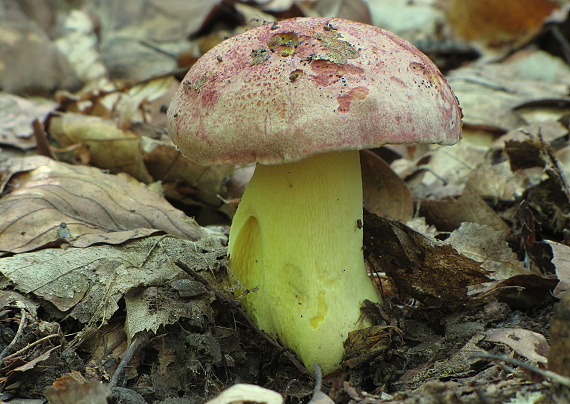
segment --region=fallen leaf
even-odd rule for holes
[[[10,13],[3,13],[1,17],[0,42],[0,58],[3,62],[0,68],[0,88],[9,93],[23,95],[34,95],[47,96],[57,89],[77,90],[80,84],[70,64],[51,40],[47,33],[42,30],[35,22],[28,18],[24,10],[20,9],[19,2],[15,2],[13,7],[9,7]]]
[[[138,184],[128,181],[121,177],[103,173],[93,167],[81,166],[72,166],[54,161],[41,156],[9,160],[7,166],[14,165],[17,170],[25,166],[24,171],[17,173],[12,170],[9,183],[5,183],[5,187],[10,187],[13,191],[0,199],[0,209],[3,213],[3,219],[0,225],[0,252],[24,252],[47,246],[66,244],[85,247],[94,243],[118,244],[131,239],[162,231],[181,237],[196,240],[203,235],[201,228],[182,212],[174,208],[159,195]]]
[[[556,275],[559,281],[553,292],[554,297],[561,299],[563,295],[567,294],[570,287],[570,247],[567,245],[548,240],[544,240],[552,248],[552,263],[555,268]]]
[[[530,275],[533,273],[527,269],[508,245],[505,232],[495,230],[485,225],[477,223],[463,223],[458,229],[451,233],[450,237],[446,241],[461,254],[480,263],[481,267],[488,271],[487,275],[492,279],[497,280],[502,280],[507,279],[516,275]]]
[[[125,172],[142,182],[149,183],[153,181],[144,164],[140,151],[140,137],[130,131],[121,129],[112,121],[93,116],[69,113],[51,116],[47,130],[51,137],[57,142],[58,146],[64,148],[77,145],[83,145],[89,149],[91,158],[90,163],[100,168],[107,169],[114,173]]]
[[[413,215],[413,203],[411,194],[406,184],[390,167],[382,158],[367,149],[361,152],[361,161],[363,188],[363,193],[364,207],[371,212],[381,216],[405,222],[411,219]]]
[[[433,224],[439,231],[452,231],[460,227],[462,223],[469,222],[482,224],[501,231],[508,231],[509,227],[493,209],[477,194],[470,192],[465,192],[456,199],[432,200],[426,200],[421,202],[421,214],[425,216],[428,223]]]
[[[488,331],[484,341],[486,341],[502,343],[510,347],[518,354],[533,362],[546,364],[549,347],[547,340],[543,335],[526,329],[518,328],[499,328]]]
[[[212,317],[212,314],[209,299],[182,300],[178,292],[169,287],[154,287],[134,288],[129,290],[125,296],[127,315],[125,323],[125,330],[128,340],[132,340],[135,335],[141,332],[149,331],[155,333],[161,327],[168,324],[174,324],[180,317],[192,319],[195,326],[200,326],[205,319]]]
[[[427,237],[396,221],[383,218],[366,212],[364,220],[364,235],[365,255],[380,271],[384,272],[393,279],[398,289],[428,306],[439,307],[452,307],[460,305],[476,305],[481,303],[475,298],[468,296],[468,288],[488,281],[487,272],[481,267],[480,263],[459,253],[448,243]]]
[[[510,49],[527,41],[538,32],[543,23],[544,19],[558,7],[557,2],[550,0],[503,0],[499,2],[491,0],[466,1],[462,0],[447,0],[442,3],[449,22],[458,36],[475,44],[484,51],[499,51],[506,52]]]
[[[215,240],[203,240],[200,244],[167,236],[156,236],[128,242],[120,246],[92,246],[88,249],[72,247],[64,249],[46,249],[29,253],[23,253],[10,257],[5,257],[0,260],[0,272],[20,291],[51,302],[57,309],[84,323],[90,322],[105,323],[119,307],[117,303],[127,291],[168,282],[181,274],[180,269],[171,262],[174,258],[181,259],[197,271],[217,267],[220,263],[220,254],[226,254]],[[174,322],[181,316],[190,315],[199,303],[179,300],[176,305],[173,292],[168,292],[167,304],[154,307],[161,317],[141,316],[140,311],[135,305],[132,314],[139,322],[134,328],[128,307],[137,302],[137,298],[127,298],[127,323],[136,330],[140,328],[154,330],[157,325]],[[192,321],[202,321],[201,316]]]
[[[53,102],[48,100],[31,100],[5,93],[0,93],[0,110],[3,112],[0,116],[0,144],[15,147],[22,150],[26,150],[34,147],[36,143],[33,135],[32,122],[35,119],[43,120],[47,114],[57,105]]]
[[[463,121],[466,126],[473,126],[490,127],[504,131],[515,129],[530,123],[526,121],[517,113],[516,108],[522,104],[533,101],[557,99],[562,100],[568,100],[566,85],[561,83],[554,83],[519,77],[514,69],[499,63],[491,63],[477,62],[451,72],[446,77],[454,92],[460,100],[464,115]]]

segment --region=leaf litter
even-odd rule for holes
[[[445,403],[537,399],[555,402],[568,398],[568,313],[569,196],[568,93],[570,74],[564,52],[566,15],[562,6],[543,23],[541,18],[521,18],[516,1],[497,8],[485,1],[470,12],[483,21],[511,9],[518,20],[492,19],[493,24],[481,26],[459,17],[467,6],[450,0],[443,8],[433,0],[404,6],[390,0],[373,2],[321,0],[309,4],[292,0],[242,4],[203,0],[181,7],[151,1],[146,8],[136,1],[87,3],[81,10],[70,5],[55,10],[38,0],[35,14],[16,5],[10,10],[12,23],[4,25],[1,46],[3,105],[13,114],[4,121],[0,155],[0,284],[3,399],[48,397],[51,402],[122,400],[126,402],[204,402],[235,383],[253,383],[278,392],[289,402],[313,401],[414,403],[428,396]],[[419,46],[444,68],[458,67],[445,73],[464,109],[464,140],[454,147],[394,146],[367,152],[363,162],[365,197],[365,254],[370,273],[388,304],[364,308],[377,322],[368,332],[351,334],[346,371],[326,377],[319,397],[313,380],[278,343],[259,333],[243,314],[232,293],[241,289],[225,277],[225,244],[228,225],[252,167],[200,167],[184,159],[167,137],[162,112],[186,67],[223,38],[260,23],[282,17],[286,11],[289,16],[316,13],[379,22]],[[535,0],[537,11],[553,8],[553,1]],[[31,94],[50,97],[42,101],[14,98]],[[16,49],[9,38],[21,38],[27,46]],[[42,155],[31,156],[35,140]]]

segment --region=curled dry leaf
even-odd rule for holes
[[[149,173],[157,180],[161,180],[164,185],[165,193],[169,198],[181,200],[190,204],[203,203],[213,206],[218,206],[223,202],[219,196],[225,193],[227,180],[233,172],[233,166],[227,165],[203,166],[192,162],[183,156],[181,152],[173,144],[143,137],[141,143],[143,158]]]
[[[497,230],[508,231],[509,227],[493,209],[477,194],[470,192],[465,192],[458,199],[435,200],[426,200],[421,203],[421,213],[426,216],[426,220],[431,224],[435,225],[439,231],[452,231],[456,229],[464,222],[471,222],[483,224]]]
[[[540,303],[555,287],[558,281],[535,273],[525,267],[508,245],[504,232],[494,230],[487,226],[474,223],[463,223],[461,227],[452,233],[446,241],[464,256],[468,257],[479,263],[486,270],[491,281],[480,285],[475,285],[470,288],[470,295],[482,297],[496,295],[518,307],[532,307]]]
[[[161,196],[136,183],[128,181],[121,177],[103,173],[92,167],[67,165],[39,156],[7,161],[17,167],[27,166],[26,171],[12,173],[10,182],[4,188],[14,190],[0,200],[0,210],[4,214],[0,227],[0,251],[17,253],[65,243],[83,247],[95,243],[118,244],[130,239],[145,236],[160,230],[184,238],[195,240],[202,236],[202,229],[192,220],[187,218],[184,213],[174,208]]]
[[[130,131],[121,129],[112,121],[93,116],[88,116],[80,114],[66,113],[52,117],[49,121],[48,131],[60,147],[64,148],[76,145],[85,145],[89,148],[92,164],[100,168],[108,169],[113,173],[123,172],[131,175],[140,181],[148,183],[152,182],[152,178],[146,169],[140,151],[140,137]]]
[[[26,100],[28,99],[5,93],[0,93],[0,111],[3,111],[0,115],[0,144],[7,145],[21,149],[29,149],[35,146],[35,142],[31,122],[35,119],[42,119],[54,108],[56,104],[48,100],[41,102]]]
[[[399,290],[427,305],[437,307],[453,307],[461,305],[478,305],[477,299],[468,296],[468,287],[488,281],[487,272],[481,267],[480,263],[459,253],[449,244],[425,236],[398,222],[380,217],[366,212],[364,222],[364,235],[365,253],[369,261],[380,270],[393,279]]]
[[[553,256],[552,263],[555,268],[556,275],[559,281],[552,294],[557,298],[562,298],[563,295],[567,293],[570,286],[570,246],[552,241],[544,241],[551,247]]]
[[[413,203],[411,194],[406,184],[390,167],[384,160],[374,153],[368,150],[361,150],[361,161],[363,188],[363,193],[364,207],[371,212],[381,216],[405,222],[412,219],[413,214]]]
[[[502,343],[507,345],[511,348],[518,354],[533,362],[546,364],[549,347],[547,340],[543,335],[526,329],[518,328],[497,328],[489,331],[485,338],[486,341]]]

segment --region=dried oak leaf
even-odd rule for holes
[[[10,178],[2,181],[5,185],[4,190],[14,189],[0,200],[0,210],[2,214],[0,225],[0,253],[18,253],[68,243],[81,248],[96,243],[119,244],[129,239],[142,237],[161,231],[195,241],[203,235],[202,229],[182,212],[172,207],[164,198],[133,181],[118,176],[106,174],[95,168],[84,166],[74,166],[54,161],[45,157],[37,156],[9,160],[5,171]],[[23,171],[17,171],[19,167],[25,167]]]
[[[361,153],[361,164],[363,180],[363,187],[364,205],[367,210],[383,217],[387,217],[404,222],[412,219],[413,215],[413,205],[412,196],[406,184],[390,167],[383,159],[374,153],[368,150],[363,150]]]
[[[497,231],[485,225],[473,223],[463,223],[459,229],[453,232],[446,241],[464,256],[471,258],[487,271],[489,282],[473,286],[470,290],[470,295],[481,297],[495,295],[518,307],[531,307],[537,304],[548,295],[559,281],[533,272],[522,263],[508,245],[504,231]]]
[[[365,216],[364,235],[365,253],[368,259],[382,271],[392,278],[399,290],[429,306],[438,307],[455,307],[463,305],[478,304],[476,300],[468,295],[469,286],[481,284],[488,281],[487,271],[482,268],[480,263],[459,253],[449,244],[427,237],[396,221],[383,218],[366,212]]]
[[[138,295],[149,285],[161,285],[181,275],[180,269],[171,261],[180,259],[197,271],[218,267],[225,251],[216,239],[203,238],[196,243],[169,236],[155,236],[127,242],[119,246],[101,245],[84,248],[51,248],[0,258],[0,272],[17,290],[51,302],[56,308],[83,323],[93,322],[104,324],[119,307],[117,302],[124,296],[127,302],[126,321],[133,333],[143,330],[155,331],[161,324],[170,324],[182,316],[197,315],[192,321],[203,321],[208,308],[205,302],[197,299],[184,299],[172,305],[174,289],[162,293],[162,301],[157,293],[150,299],[143,293],[146,303],[137,307]],[[157,316],[150,311],[153,306]],[[204,299],[210,298],[205,294]]]

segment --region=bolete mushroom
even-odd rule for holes
[[[234,275],[250,292],[243,299],[244,306],[261,329],[275,336],[287,347],[294,350],[307,368],[318,362],[325,373],[340,367],[344,342],[349,332],[369,324],[362,319],[360,309],[364,300],[381,301],[366,273],[362,249],[362,189],[358,150],[389,144],[418,143],[454,144],[461,138],[461,112],[456,98],[437,67],[422,53],[406,41],[385,30],[356,22],[333,18],[296,18],[259,26],[222,42],[201,57],[186,75],[168,110],[168,129],[173,140],[190,160],[204,165],[258,163],[233,219],[229,241],[229,266]]]

